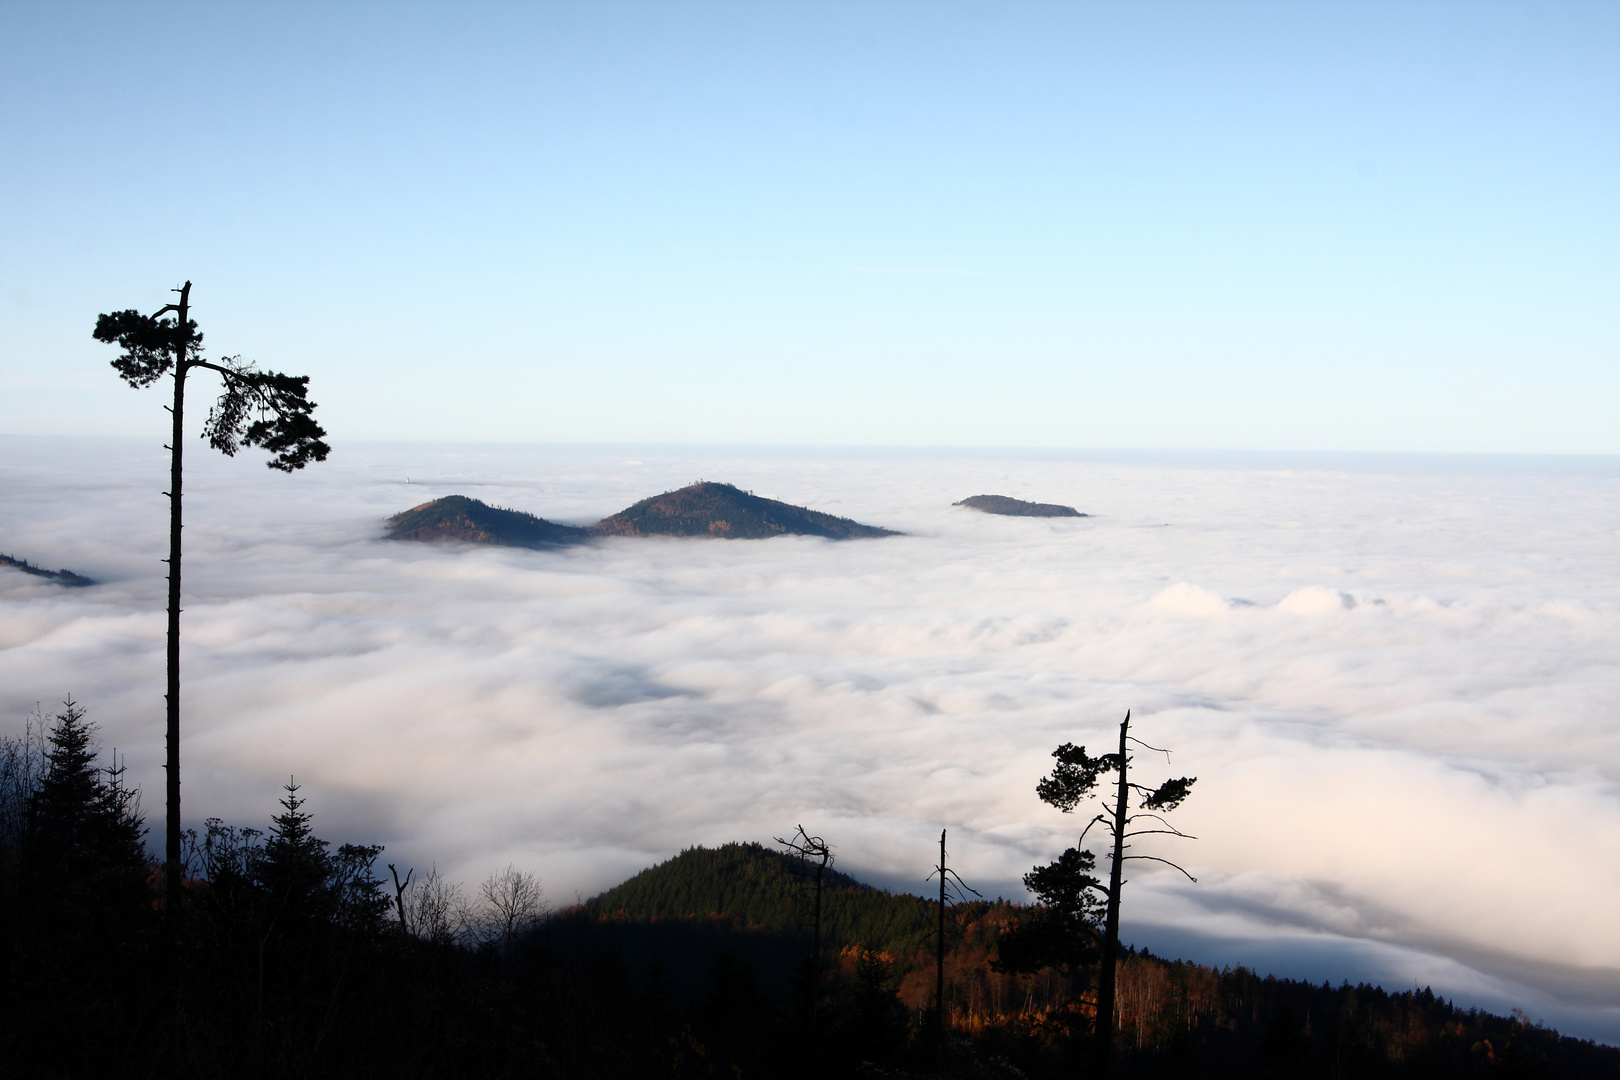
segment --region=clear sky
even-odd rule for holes
[[[1235,4],[137,4],[0,4],[0,433],[162,434],[159,393],[124,389],[88,334],[98,311],[159,307],[186,277],[210,348],[310,376],[333,437],[527,440],[1620,453],[1620,3]]]

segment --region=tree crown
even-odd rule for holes
[[[99,315],[93,334],[96,340],[109,344],[116,343],[123,351],[111,364],[125,381],[135,388],[145,388],[172,369],[176,352],[184,352],[188,357],[200,351],[202,336],[194,320],[188,320],[183,335],[177,318],[149,316],[132,309]]]
[[[152,316],[130,309],[99,315],[93,334],[96,340],[120,346],[121,352],[110,364],[131,387],[146,388],[167,373],[182,379],[192,368],[203,367],[220,375],[224,389],[211,409],[202,434],[216,450],[233,457],[242,446],[260,446],[271,454],[267,466],[287,473],[326,458],[331,448],[323,440],[326,431],[312,418],[316,404],[308,399],[308,377],[259,370],[236,355],[213,363],[202,358],[202,335],[189,317],[183,328],[177,319],[161,312]]]

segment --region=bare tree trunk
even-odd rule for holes
[[[939,1053],[943,1054],[945,1025],[944,970],[946,931],[946,830],[942,829],[940,844],[940,862],[939,866],[940,888],[936,950],[936,993],[935,997],[936,1043]]]
[[[823,886],[825,863],[816,866],[814,915],[813,926],[814,939],[813,944],[814,969],[819,979],[822,968],[822,918]]]
[[[166,731],[166,907],[171,918],[178,915],[182,894],[181,811],[179,752],[180,632],[181,594],[183,406],[189,344],[189,280],[180,291],[177,334],[175,343],[174,394],[172,412],[170,515],[170,547],[168,568]]]
[[[1113,821],[1113,847],[1104,939],[1101,951],[1094,1048],[1096,1076],[1108,1076],[1111,1059],[1116,983],[1116,960],[1118,951],[1124,834],[1126,830],[1128,783],[1127,735],[1130,716],[1129,711],[1120,727],[1119,760],[1117,798]]]

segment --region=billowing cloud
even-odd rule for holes
[[[340,445],[331,462],[291,477],[196,452],[189,479],[185,630],[185,796],[188,816],[263,822],[288,774],[298,775],[326,836],[386,842],[389,858],[473,879],[509,862],[540,872],[555,900],[593,892],[689,843],[768,838],[801,822],[833,841],[842,867],[886,886],[920,889],[941,826],[967,880],[989,894],[1021,895],[1020,874],[1071,842],[1078,822],[1038,803],[1032,789],[1061,741],[1106,746],[1126,708],[1172,759],[1140,754],[1143,778],[1191,774],[1200,780],[1179,821],[1200,839],[1155,846],[1201,879],[1142,868],[1127,888],[1126,936],[1169,953],[1307,976],[1416,984],[1496,1008],[1520,1007],[1578,1033],[1620,1040],[1620,716],[1620,482],[1612,465],[1371,462],[1295,472],[1174,462],[547,448]],[[80,591],[0,573],[0,708],[11,723],[70,692],[87,705],[161,815],[164,461],[157,447],[105,440],[0,440],[0,550],[103,581]],[[440,548],[379,540],[387,514],[454,491],[558,520],[589,521],[702,476],[909,534],[877,541],[620,539],[557,552]],[[952,501],[983,491],[1075,505],[1090,519],[1015,519],[951,508]]]

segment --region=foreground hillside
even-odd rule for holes
[[[896,535],[893,531],[755,495],[725,483],[701,481],[686,487],[645,499],[589,528],[597,535],[647,536],[652,535],[705,536],[729,539],[761,539],[779,535],[807,535],[835,539],[868,538]]]
[[[1117,1018],[1124,1076],[1199,1076],[1378,1077],[1620,1077],[1620,1050],[1566,1037],[1528,1023],[1455,1006],[1425,989],[1390,992],[1377,986],[1319,985],[1259,975],[1242,967],[1220,970],[1131,950],[1119,964]],[[746,964],[762,993],[790,991],[803,952],[780,948],[782,938],[808,942],[803,929],[808,899],[804,865],[757,844],[730,844],[717,849],[692,848],[591,900],[559,922],[555,932],[565,935],[569,919],[590,920],[597,934],[615,943],[634,970],[676,943],[686,966],[701,966],[705,951]],[[947,1021],[973,1060],[1001,1059],[1028,1075],[1077,1075],[1094,998],[1089,977],[1069,979],[1050,971],[1028,977],[999,973],[993,967],[998,938],[1026,909],[1000,901],[968,903],[952,910],[946,966]],[[915,895],[887,893],[830,871],[823,892],[823,924],[834,977],[849,986],[876,979],[897,998],[916,1029],[933,1002],[935,904]],[[698,978],[691,986],[700,1001],[705,984]],[[897,1041],[888,1060],[905,1059]]]
[[[264,830],[208,821],[187,846],[187,877],[179,910],[163,911],[161,872],[145,849],[139,797],[98,761],[82,708],[70,702],[51,724],[0,742],[0,1076],[16,1077],[490,1078],[599,1078],[1090,1077],[1091,972],[1014,975],[995,970],[1001,936],[1029,910],[1001,901],[955,907],[947,924],[943,1015],[932,1011],[935,907],[923,898],[870,888],[834,870],[823,877],[820,941],[807,932],[815,906],[810,867],[755,843],[689,849],[590,901],[546,918],[534,880],[511,869],[470,890],[384,859],[381,846],[321,841],[293,783]],[[1114,1077],[1616,1078],[1620,1053],[1518,1021],[1459,1009],[1429,993],[1295,983],[1129,953],[1120,964]]]

